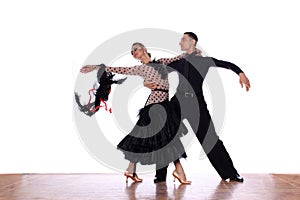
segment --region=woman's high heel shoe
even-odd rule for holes
[[[191,181],[183,180],[179,177],[179,174],[175,171],[174,170],[172,174],[174,177],[174,183],[176,179],[182,184],[191,184]]]
[[[138,174],[134,173],[132,174],[127,171],[124,173],[124,176],[126,176],[126,184],[128,182],[128,178],[130,178],[135,182],[142,182],[143,179],[141,179],[136,175]]]

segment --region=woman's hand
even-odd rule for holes
[[[199,49],[195,48],[196,54],[196,56],[200,56],[201,58],[202,54],[202,51]]]
[[[145,80],[144,82],[144,86],[152,90],[156,88],[156,86],[155,82],[149,80]]]
[[[239,75],[240,79],[239,82],[240,82],[242,89],[244,84],[246,88],[246,91],[249,91],[250,85],[250,81],[249,80],[244,73],[240,73]]]
[[[83,66],[80,70],[81,73],[87,73],[99,68],[98,66],[94,65],[85,65],[87,66]]]

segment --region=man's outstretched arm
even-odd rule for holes
[[[244,84],[247,92],[248,91],[249,91],[250,86],[250,82],[249,80],[243,71],[236,65],[230,62],[216,59],[216,58],[211,57],[211,58],[214,62],[215,66],[224,68],[229,69],[233,71],[237,74],[238,74],[240,78],[239,80],[239,84],[240,82],[242,89]]]

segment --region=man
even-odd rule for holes
[[[174,61],[174,59],[159,59],[160,63],[168,64],[168,72],[175,70],[179,72],[179,84],[177,88],[176,94],[172,97],[171,102],[182,108],[180,114],[182,119],[187,119],[196,135],[196,136],[203,148],[209,160],[223,180],[230,179],[230,181],[235,181],[242,182],[245,180],[238,173],[236,169],[234,168],[233,163],[223,143],[219,138],[216,132],[203,95],[202,87],[204,79],[209,69],[209,67],[214,66],[230,69],[239,75],[241,86],[245,85],[247,92],[250,87],[250,83],[247,77],[239,67],[232,63],[215,59],[211,57],[205,57],[199,56],[195,48],[198,40],[197,35],[192,32],[185,32],[180,42],[181,50],[186,52],[184,58]],[[156,176],[155,183],[166,181],[167,169],[168,166],[161,167],[156,169]],[[154,82],[146,81],[143,84],[150,89],[155,89],[156,85]],[[184,174],[181,175],[185,178]]]

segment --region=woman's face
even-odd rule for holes
[[[144,48],[138,45],[134,45],[131,50],[131,53],[135,59],[140,59],[144,53]]]

